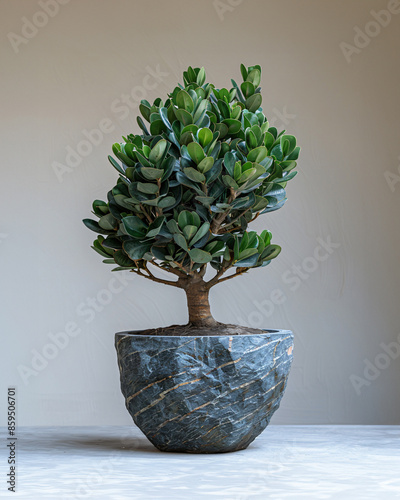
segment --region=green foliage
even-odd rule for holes
[[[241,65],[243,82],[239,85],[232,79],[232,89],[218,89],[206,82],[205,68],[188,68],[183,75],[184,84],[176,87],[164,103],[159,97],[151,104],[146,100],[141,100],[140,109],[143,119],[139,116],[137,121],[142,133],[125,137],[123,142],[114,144],[112,149],[116,159],[110,156],[109,160],[119,174],[116,184],[108,193],[106,202],[99,200],[93,201],[93,213],[99,220],[84,219],[84,224],[99,235],[93,245],[94,250],[105,258],[104,262],[117,264],[117,269],[144,269],[148,261],[179,273],[192,273],[208,263],[220,274],[232,266],[242,269],[265,266],[280,253],[280,247],[271,243],[271,233],[264,231],[260,234],[248,230],[248,224],[258,216],[281,208],[286,200],[285,184],[297,174],[294,170],[300,149],[296,144],[295,137],[270,126],[261,108],[262,98],[260,91],[261,69],[258,65],[247,68]]]

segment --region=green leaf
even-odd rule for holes
[[[246,259],[251,256],[257,254],[258,254],[258,252],[257,248],[247,248],[239,253],[239,261],[242,260]]]
[[[124,149],[127,156],[136,163],[137,159],[136,154],[136,147],[134,144],[130,143],[126,143],[124,146]]]
[[[269,131],[265,132],[264,143],[267,149],[270,150],[273,145],[275,141],[275,138]]]
[[[118,224],[118,222],[111,213],[108,214],[103,216],[99,219],[98,223],[101,228],[107,230],[113,230],[117,228]]]
[[[151,114],[150,108],[142,103],[139,105],[139,109],[144,118],[149,122],[150,120],[150,112]]]
[[[193,142],[189,144],[188,143],[187,148],[190,156],[195,163],[198,164],[205,158],[205,154],[203,149],[198,143],[194,142]]]
[[[237,261],[239,256],[239,238],[237,237],[235,237],[234,246],[234,260]]]
[[[200,87],[205,84],[206,75],[204,67],[202,67],[197,75],[196,82]]]
[[[223,175],[222,178],[223,182],[227,187],[232,188],[236,190],[239,187],[235,180],[232,177],[228,175]]]
[[[143,154],[138,151],[136,151],[136,154],[137,158],[141,165],[145,166],[146,167],[150,167],[152,168],[153,166]]]
[[[211,197],[201,196],[196,196],[195,199],[200,203],[206,207],[209,208],[212,203],[214,202],[215,198]]]
[[[188,248],[186,240],[183,235],[179,233],[175,233],[173,236],[175,243],[183,249],[183,250],[188,251]]]
[[[101,200],[94,200],[93,204],[92,205],[93,211],[97,214],[95,215],[101,216],[109,212],[108,204],[105,202]]]
[[[114,143],[112,146],[112,150],[115,155],[117,152],[121,152],[121,147],[120,143]]]
[[[183,109],[180,109],[174,108],[174,110],[176,117],[182,124],[186,126],[193,123],[193,118],[191,114],[187,111]]]
[[[176,103],[180,109],[184,109],[190,113],[194,110],[194,103],[192,98],[185,90],[181,90],[177,93],[176,98]]]
[[[119,238],[118,238],[114,236],[108,236],[107,238],[102,240],[101,243],[102,247],[107,249],[111,252],[111,254],[114,249],[118,249],[117,250],[122,248],[122,244]]]
[[[102,246],[101,243],[97,240],[95,240],[92,247],[95,251],[103,257],[107,258],[111,256],[110,255]]]
[[[101,234],[111,234],[115,232],[113,231],[104,229],[99,226],[98,222],[90,219],[84,219],[82,222],[84,223],[86,227],[95,232]]]
[[[194,248],[189,251],[189,255],[192,261],[196,263],[202,264],[210,262],[212,258],[211,254],[203,250],[196,248]]]
[[[163,121],[161,120],[163,119],[158,119],[156,120],[151,122],[150,127],[150,131],[151,135],[155,136],[160,134],[165,131],[165,126]]]
[[[253,177],[253,176],[256,172],[256,168],[252,168],[245,171],[244,171],[237,181],[238,184],[241,185],[243,184]]]
[[[188,225],[183,228],[183,232],[185,239],[189,242],[191,238],[195,235],[197,231],[197,227],[193,225]]]
[[[257,146],[258,142],[256,137],[254,133],[251,129],[247,129],[246,132],[245,137],[246,135],[246,143],[248,147],[249,150],[255,149]]]
[[[300,152],[300,148],[298,145],[293,151],[293,152],[288,155],[287,160],[297,160]]]
[[[240,240],[239,251],[240,252],[239,255],[240,257],[240,253],[248,247],[249,238],[249,234],[246,232],[245,232]]]
[[[234,175],[235,157],[232,152],[228,151],[224,156],[224,165],[230,176],[233,177]]]
[[[263,241],[265,246],[267,246],[269,245],[272,238],[272,234],[271,232],[267,230],[263,230],[260,235],[260,239],[261,237]]]
[[[146,234],[147,239],[148,238],[153,238],[159,234],[162,228],[162,226],[165,220],[165,216],[160,216],[155,219],[150,225]]]
[[[218,253],[222,251],[224,248],[225,244],[223,241],[217,240],[219,241],[213,241],[206,245],[205,250],[206,251],[212,254],[212,256],[214,256]]]
[[[259,259],[259,257],[258,253],[255,254],[250,256],[245,258],[246,259],[241,259],[235,262],[234,266],[239,267],[254,267],[257,263]]]
[[[193,142],[193,136],[192,132],[183,132],[179,140],[180,145],[186,145],[186,147],[189,143]]]
[[[127,233],[131,236],[135,238],[140,239],[144,237],[147,231],[148,227],[139,217],[135,216],[127,216],[122,219],[123,225]]]
[[[197,125],[193,124],[189,124],[182,129],[181,134],[183,134],[187,132],[192,132],[190,133],[195,134],[198,132],[199,128]]]
[[[203,128],[198,130],[198,139],[201,146],[204,147],[208,145],[213,139],[213,135],[212,131],[208,128]]]
[[[191,215],[189,211],[185,210],[181,211],[178,217],[178,223],[180,228],[183,229],[186,225],[190,224],[191,220]]]
[[[180,231],[177,222],[176,223],[175,219],[171,219],[166,223],[169,232],[173,234],[181,232]]]
[[[246,99],[253,95],[255,91],[255,87],[251,82],[247,81],[246,81],[241,84],[241,90],[243,94]]]
[[[210,224],[208,222],[204,222],[201,227],[197,230],[196,234],[195,234],[190,242],[190,245],[193,245],[201,239],[208,233],[210,228]]]
[[[195,182],[203,183],[205,181],[205,177],[202,173],[195,169],[191,167],[188,167],[183,169],[185,175],[191,180]]]
[[[247,73],[248,75],[246,67],[242,64],[241,63],[240,68],[241,74],[244,81],[247,79]]]
[[[280,143],[273,147],[271,151],[271,155],[276,157],[278,160],[282,160],[283,158],[283,153],[282,148]]]
[[[175,197],[171,196],[166,196],[159,201],[158,206],[159,207],[163,209],[166,209],[171,207],[175,205],[176,204],[176,200]]]
[[[155,194],[158,192],[159,188],[157,184],[151,183],[144,183],[138,182],[137,185],[137,189],[141,192],[148,194]]]
[[[257,212],[263,210],[268,204],[268,199],[264,198],[260,196],[256,196],[255,199],[256,199],[255,203],[252,208],[252,210],[253,212]]]
[[[139,126],[146,135],[149,135],[149,131],[148,131],[146,126],[141,118],[142,117],[137,116],[137,122]]]
[[[115,161],[113,157],[109,155],[108,158],[110,162],[117,171],[123,175],[125,175],[125,170]]]
[[[224,138],[228,133],[228,126],[223,123],[215,123],[216,131],[218,131],[220,135],[219,136],[220,139]]]
[[[167,146],[167,142],[165,139],[161,139],[151,150],[148,159],[153,163],[155,164],[162,158]]]
[[[142,167],[140,171],[141,174],[148,180],[156,180],[161,179],[164,173],[164,170],[150,167]]]
[[[170,122],[168,118],[168,109],[164,107],[163,107],[159,109],[159,113],[162,120],[165,126],[171,131],[172,131],[172,127]]]
[[[253,83],[254,87],[256,88],[260,85],[261,79],[261,71],[260,71],[257,69],[252,69],[248,74],[246,80]]]
[[[158,206],[159,201],[163,199],[161,196],[151,199],[143,200],[140,202],[144,205],[153,206]]]
[[[264,260],[271,260],[277,257],[281,251],[281,247],[277,245],[268,245],[262,253],[261,255],[261,259]]]
[[[197,125],[199,121],[200,122],[203,115],[206,111],[209,103],[207,99],[206,99],[201,100],[200,98],[197,104],[196,110],[194,114],[193,120]]]
[[[260,107],[262,102],[262,97],[260,93],[257,93],[252,95],[247,99],[246,100],[246,107],[249,111],[253,112],[257,111]]]
[[[177,172],[176,175],[176,180],[181,184],[192,189],[198,193],[198,195],[202,195],[202,191],[197,184],[194,183],[189,179],[181,172]]]
[[[230,108],[228,104],[224,101],[222,100],[218,100],[217,103],[217,105],[223,118],[226,118],[224,119],[230,118]]]
[[[214,163],[214,158],[209,156],[209,157],[204,158],[197,166],[198,170],[203,174],[207,172],[213,167]]]
[[[260,146],[254,149],[253,149],[248,153],[247,158],[248,161],[253,162],[259,163],[265,158],[268,156],[268,151],[266,147],[264,146]]]
[[[130,259],[135,260],[139,260],[143,258],[144,254],[150,250],[151,244],[146,242],[146,243],[131,240],[123,242],[123,249]]]
[[[123,250],[117,250],[113,255],[115,261],[119,266],[129,268],[136,267],[135,263],[127,256]]]
[[[121,152],[117,152],[116,154],[117,158],[121,161],[128,167],[134,167],[136,162],[130,158],[125,154]]]
[[[228,134],[233,135],[238,133],[241,129],[241,122],[238,120],[230,118],[226,119],[225,119],[221,122],[224,124],[228,127]]]

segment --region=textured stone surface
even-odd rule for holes
[[[162,451],[175,451],[195,453],[214,453],[240,450],[246,448],[265,428],[278,407],[284,391],[292,360],[293,336],[290,331],[275,330],[257,335],[193,337],[149,336],[126,332],[116,334],[116,346],[121,377],[121,387],[128,410],[136,424],[153,444]]]

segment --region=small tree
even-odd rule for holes
[[[112,149],[119,162],[109,155],[109,160],[119,174],[116,185],[108,192],[107,201],[93,201],[93,212],[99,220],[84,219],[84,224],[99,235],[92,248],[104,258],[103,262],[118,265],[113,271],[128,270],[155,282],[184,289],[187,295],[189,323],[197,327],[211,327],[218,324],[211,315],[208,296],[210,287],[242,274],[252,268],[265,266],[280,253],[280,246],[271,244],[271,233],[265,229],[261,234],[248,230],[248,225],[260,215],[280,209],[286,201],[285,184],[296,175],[295,168],[300,149],[294,136],[285,134],[269,124],[261,108],[262,98],[260,91],[261,68],[257,65],[246,68],[241,64],[243,83],[239,86],[232,80],[233,89],[216,89],[214,85],[205,83],[205,68],[189,68],[183,75],[184,85],[177,86],[164,103],[159,97],[151,104],[145,100],[141,101],[140,112],[149,125],[145,125],[141,117],[136,118],[143,134],[123,137],[124,142],[114,144]],[[216,271],[212,278],[204,279],[208,263]],[[171,280],[160,277],[156,269],[171,273]]]

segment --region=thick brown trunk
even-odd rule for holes
[[[189,323],[193,325],[201,327],[201,326],[208,327],[217,325],[218,323],[213,317],[211,313],[209,301],[209,291],[205,286],[204,281],[193,281],[189,283],[185,290],[187,296],[187,300],[189,316]]]

